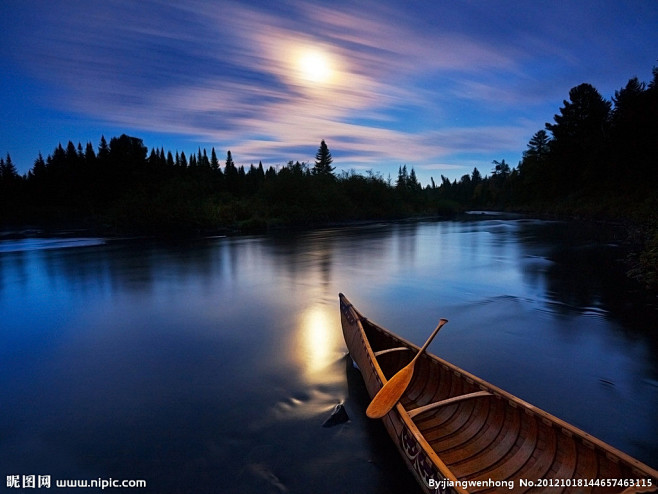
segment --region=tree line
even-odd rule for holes
[[[118,231],[165,232],[200,231],[221,228],[263,228],[279,225],[308,225],[339,221],[392,218],[423,214],[445,214],[469,208],[508,209],[542,213],[577,214],[610,218],[630,217],[648,222],[658,207],[658,69],[654,68],[652,80],[647,84],[634,77],[608,101],[590,84],[574,86],[553,120],[532,136],[517,167],[494,159],[492,169],[484,175],[476,168],[456,181],[442,178],[423,187],[418,181],[414,169],[400,166],[396,181],[374,173],[335,172],[329,146],[322,140],[313,164],[291,161],[282,167],[235,166],[230,150],[221,164],[214,149],[189,154],[146,148],[140,138],[123,135],[109,139],[101,138],[97,148],[90,143],[60,145],[44,159],[40,154],[27,174],[20,177],[9,155],[0,160],[0,221],[4,223],[78,223]]]
[[[236,167],[230,149],[222,163],[214,150],[199,149],[191,155],[157,149],[148,150],[141,139],[123,134],[107,141],[103,135],[96,149],[91,143],[59,145],[44,159],[40,153],[28,173],[20,177],[9,155],[0,161],[0,222],[6,224],[76,225],[103,229],[107,231],[175,234],[228,229],[245,230],[278,226],[305,226],[342,221],[400,217],[418,214],[432,208],[412,169],[410,175],[403,166],[396,185],[373,172],[362,175],[350,171],[336,175],[331,153],[324,139],[320,144],[313,164],[289,161],[285,166],[265,168],[262,164]]]
[[[456,181],[451,182],[444,177],[439,187],[441,196],[471,206],[562,214],[577,214],[611,219],[626,218],[644,219],[658,209],[658,68],[653,68],[653,80],[647,84],[634,77],[608,101],[590,84],[584,83],[572,88],[554,120],[532,136],[518,166],[512,167],[504,161],[494,161],[491,174],[483,178],[478,169]]]

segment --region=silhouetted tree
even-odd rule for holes
[[[254,194],[259,190],[263,183],[265,179],[265,173],[261,162],[259,162],[259,166],[256,167],[252,164],[250,167],[249,171],[246,175],[246,191],[250,194]]]
[[[96,154],[95,154],[93,146],[91,142],[88,142],[86,145],[84,157],[85,162],[87,166],[92,166],[95,164],[96,158]]]
[[[550,150],[549,143],[550,139],[546,131],[542,129],[535,133],[530,140],[523,154],[523,157],[536,161],[542,161],[546,159]]]
[[[237,169],[233,160],[232,155],[230,150],[228,150],[225,162],[224,173],[225,181],[227,189],[230,193],[237,195],[240,193],[239,186],[239,173]]]
[[[214,146],[211,151],[210,165],[212,170],[214,171],[218,171],[219,169],[219,163]]]
[[[541,129],[534,134],[527,145],[526,151],[524,151],[522,160],[519,166],[521,189],[519,198],[522,202],[527,203],[542,199],[549,199],[555,192],[553,184],[555,176],[549,168],[548,161],[550,157],[550,139],[546,130]]]
[[[611,136],[613,155],[608,171],[610,182],[623,180],[627,181],[632,188],[638,185],[647,185],[658,180],[658,89],[653,82],[647,86],[635,77],[630,79],[625,87],[615,93],[613,98],[614,106],[612,113],[612,123]],[[654,82],[658,76],[658,70],[654,68]]]
[[[102,160],[104,160],[108,158],[109,154],[109,147],[104,136],[102,134],[101,139],[99,144],[98,153],[98,158]]]
[[[8,152],[5,160],[0,159],[0,221],[4,222],[13,218],[19,215],[22,206],[19,202],[21,199],[22,179],[18,173],[16,168]]]
[[[156,148],[152,148],[150,154],[148,158],[149,165],[154,166],[156,166],[159,160],[159,158],[158,154],[155,149]]]
[[[504,159],[501,161],[493,160],[492,162],[495,166],[493,172],[492,170],[492,175],[496,177],[501,180],[505,179],[510,175],[511,171],[509,164],[506,163]]]
[[[5,183],[11,183],[17,181],[20,177],[14,164],[9,153],[6,154],[6,160],[0,162],[0,179]]]
[[[206,149],[204,148],[201,156],[199,160],[199,163],[201,167],[205,170],[209,170],[211,167],[209,159],[207,155]]]
[[[415,169],[412,167],[409,177],[408,182],[408,186],[411,190],[416,192],[420,191],[422,187],[417,179],[416,172],[415,174]]]
[[[43,179],[46,172],[46,164],[40,151],[38,156],[33,165],[33,167],[28,174],[28,177],[32,178],[33,177],[37,179]]]
[[[554,115],[555,124],[546,123],[546,127],[553,135],[551,142],[551,160],[556,172],[552,178],[555,183],[560,182],[566,191],[580,189],[584,184],[592,181],[596,175],[597,167],[605,153],[605,145],[608,134],[611,103],[605,100],[595,88],[589,84],[584,83],[571,89],[569,93],[570,101],[565,100],[559,114]]]
[[[110,159],[118,166],[122,168],[127,168],[133,165],[138,166],[142,165],[146,159],[148,150],[141,139],[123,134],[119,138],[111,138],[109,148]]]
[[[409,177],[406,164],[399,167],[398,173],[398,177],[396,181],[396,189],[400,191],[404,191],[406,189]]]
[[[317,175],[321,175],[328,176],[333,174],[334,169],[331,165],[333,161],[331,154],[324,140],[322,140],[319,148],[315,156],[315,165],[313,169],[313,174]]]

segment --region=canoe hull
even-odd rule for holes
[[[653,492],[658,490],[658,471],[619,451],[577,428],[436,356],[425,353],[418,359],[411,383],[400,402],[381,420],[409,469],[425,492],[539,492],[545,490],[563,493],[612,493]],[[413,358],[419,348],[362,316],[341,293],[340,308],[343,334],[351,356],[361,372],[370,398],[374,397],[386,381]],[[552,482],[538,490],[538,482]]]

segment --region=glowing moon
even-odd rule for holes
[[[327,83],[331,80],[333,72],[330,59],[323,53],[319,51],[308,51],[301,54],[298,60],[298,68],[301,78],[312,83]]]

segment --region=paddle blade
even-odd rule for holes
[[[413,375],[414,366],[412,362],[397,373],[380,389],[371,402],[366,411],[366,415],[370,418],[380,418],[386,415],[395,405],[400,399],[410,382]]]

